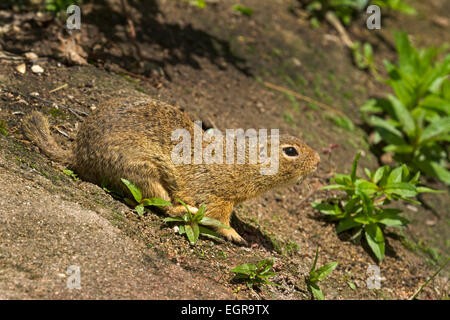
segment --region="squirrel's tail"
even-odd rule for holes
[[[50,131],[50,127],[47,119],[42,113],[37,111],[34,111],[24,117],[23,122],[22,128],[25,136],[30,140],[36,144],[42,152],[53,160],[57,161],[66,165],[71,163],[72,154],[70,151],[64,150],[60,147],[52,136]]]

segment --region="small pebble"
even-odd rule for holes
[[[24,54],[26,59],[33,62],[34,61],[38,60],[38,56],[34,53],[32,52],[28,52]]]
[[[19,73],[24,74],[25,74],[26,70],[26,66],[24,62],[23,64],[21,64],[17,66],[16,65],[16,69]]]
[[[44,70],[41,66],[37,65],[33,65],[31,69],[33,71],[31,72],[38,73],[43,73],[44,71]]]

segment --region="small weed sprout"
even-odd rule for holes
[[[351,175],[336,174],[334,178],[334,184],[321,188],[325,190],[343,190],[346,194],[345,196],[332,198],[320,203],[313,202],[312,206],[321,213],[327,215],[333,220],[339,222],[335,231],[339,233],[349,230],[354,230],[353,240],[364,236],[369,246],[379,261],[384,260],[385,244],[383,233],[383,227],[398,227],[406,225],[410,221],[398,215],[403,211],[396,209],[383,207],[394,201],[401,200],[420,205],[420,202],[411,199],[420,193],[427,192],[441,192],[426,187],[418,186],[420,173],[410,177],[410,172],[406,165],[393,169],[388,166],[379,167],[374,173],[364,169],[369,181],[356,176],[357,164],[361,154],[359,152],[352,163]]]
[[[204,0],[190,0],[189,3],[189,4],[198,8],[203,9],[206,7],[206,1]]]
[[[377,68],[375,64],[373,53],[373,49],[370,43],[365,43],[361,46],[361,42],[355,42],[352,48],[351,47],[354,61],[357,67],[362,70],[368,70],[377,78],[379,77]]]
[[[214,239],[221,239],[221,236],[213,231],[205,227],[230,228],[230,227],[223,224],[219,221],[215,219],[205,216],[205,212],[206,208],[203,204],[194,215],[190,210],[188,206],[181,200],[177,199],[177,201],[183,205],[186,209],[186,214],[181,217],[168,217],[164,219],[164,222],[176,222],[181,223],[178,228],[179,235],[186,234],[187,237],[191,245],[195,245],[198,240],[199,236],[202,235]]]
[[[339,262],[331,262],[317,269],[316,268],[318,257],[319,248],[316,249],[315,258],[312,267],[308,275],[307,280],[307,284],[308,288],[314,297],[319,300],[323,300],[325,299],[322,291],[318,285],[318,282],[324,280],[337,266]]]
[[[66,169],[62,171],[64,174],[70,177],[75,181],[78,181],[79,179],[79,178],[72,170]]]
[[[417,11],[403,0],[298,0],[303,8],[310,14],[311,23],[315,26],[320,26],[319,19],[323,19],[326,14],[330,12],[337,16],[345,25],[349,25],[354,21],[358,19],[358,17],[365,13],[365,9],[370,5],[378,5],[380,8],[392,11],[397,11],[405,14],[412,15],[417,14]]]
[[[139,188],[134,184],[127,180],[122,178],[121,181],[125,184],[132,194],[135,200],[138,204],[133,208],[137,211],[138,215],[142,217],[145,211],[145,206],[155,206],[160,207],[171,206],[172,204],[164,199],[158,198],[146,199],[142,199],[142,194]],[[136,205],[133,201],[127,198],[123,199],[130,205]]]
[[[232,8],[233,10],[239,12],[243,15],[247,16],[251,16],[253,13],[253,9],[248,8],[238,4],[234,4]]]
[[[235,273],[236,273],[235,280],[241,281],[245,282],[248,288],[250,289],[254,286],[258,286],[260,285],[264,286],[271,285],[279,286],[279,284],[273,283],[267,279],[270,278],[276,275],[276,274],[272,269],[274,263],[274,259],[266,259],[259,262],[255,264],[246,264],[240,265],[230,270]]]

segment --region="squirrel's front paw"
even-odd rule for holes
[[[242,245],[247,245],[247,241],[240,236],[234,229],[230,227],[231,228],[225,229],[227,228],[221,228],[217,230],[218,233],[223,236],[226,240],[231,241],[237,244]]]

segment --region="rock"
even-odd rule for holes
[[[37,73],[39,74],[44,72],[44,70],[41,66],[37,65],[33,65],[31,69],[33,73]]]
[[[34,53],[32,52],[28,52],[24,54],[25,58],[29,61],[33,62],[38,60],[39,57]]]
[[[27,64],[23,63],[21,64],[17,66],[16,65],[16,69],[19,73],[24,74],[26,73],[26,65]]]

